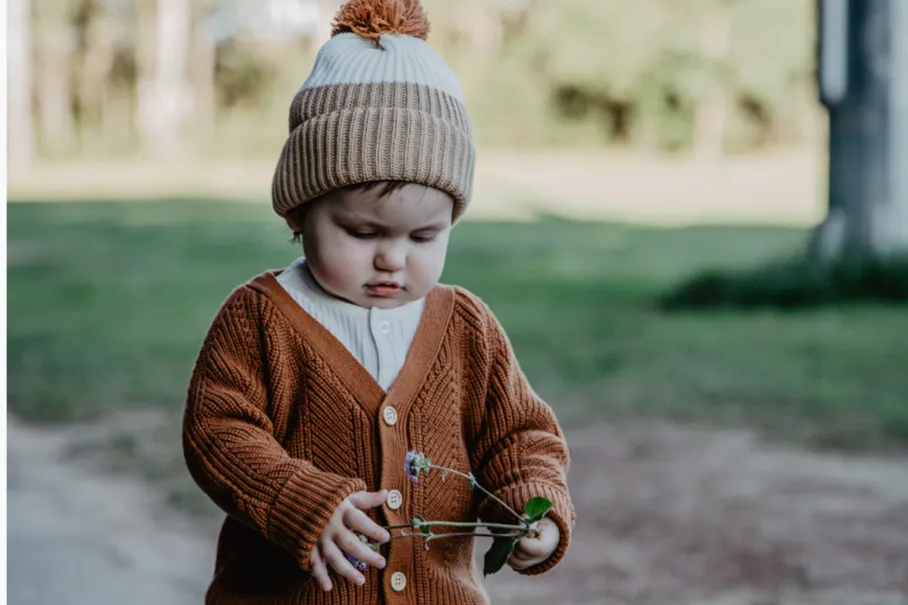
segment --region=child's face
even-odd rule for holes
[[[342,190],[315,201],[307,213],[302,228],[304,253],[311,272],[322,287],[333,296],[363,307],[393,308],[425,296],[439,281],[444,266],[452,221],[453,199],[445,192],[415,184],[409,184],[382,197],[382,186],[367,190]]]

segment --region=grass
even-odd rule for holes
[[[769,436],[827,448],[882,451],[908,448],[908,308],[879,305],[834,306],[803,312],[714,310],[707,313],[664,312],[655,302],[660,294],[702,270],[746,270],[803,249],[806,234],[796,229],[710,227],[670,230],[549,219],[536,223],[464,223],[455,230],[444,280],[466,286],[487,300],[508,330],[523,367],[539,392],[565,417],[607,419],[651,417],[722,426],[752,426]],[[8,209],[8,382],[10,411],[33,421],[57,422],[93,418],[123,408],[157,406],[179,417],[192,362],[211,317],[232,288],[264,269],[284,266],[297,255],[287,232],[265,207],[210,200],[175,200],[156,203],[93,203],[9,204]]]

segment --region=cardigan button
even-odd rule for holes
[[[386,499],[386,502],[389,508],[393,510],[397,510],[401,507],[402,503],[402,495],[400,491],[393,489],[395,490],[390,490]]]
[[[400,572],[394,572],[391,577],[391,586],[395,591],[400,592],[404,590],[406,586],[407,582],[406,576]]]
[[[382,414],[383,420],[390,426],[394,426],[397,422],[398,418],[398,414],[395,408],[387,406],[383,409]]]

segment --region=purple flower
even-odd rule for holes
[[[411,449],[405,457],[404,468],[406,475],[414,482],[418,482],[418,476],[420,472],[428,471],[431,463],[424,454]]]
[[[346,555],[347,560],[357,569],[361,572],[365,572],[367,568],[367,564],[364,562],[349,554]]]

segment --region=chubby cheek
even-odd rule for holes
[[[338,238],[337,242],[324,242],[330,245],[321,245],[306,256],[314,275],[321,285],[331,292],[337,294],[343,294],[352,289],[358,289],[368,278],[367,272],[370,265],[369,254],[362,246],[357,246]]]
[[[438,283],[444,268],[446,255],[446,246],[441,246],[433,250],[421,251],[411,255],[408,265],[408,277],[412,284],[417,286],[420,290],[424,290],[423,294],[427,293],[434,285]]]

